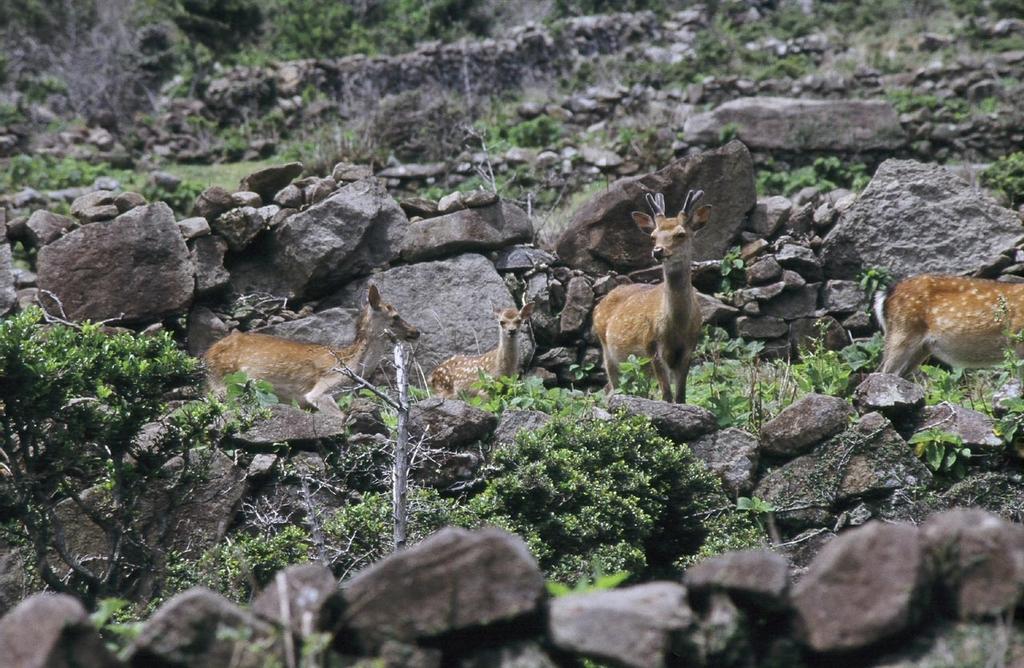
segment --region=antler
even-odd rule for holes
[[[654,215],[665,215],[665,201],[663,193],[654,193],[646,192],[645,198]]]
[[[683,205],[682,211],[688,215],[697,202],[704,196],[704,190],[698,190],[696,191],[690,190],[687,195]]]

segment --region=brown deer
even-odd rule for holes
[[[594,312],[594,328],[602,346],[605,369],[608,377],[607,391],[612,392],[619,385],[619,365],[630,355],[649,357],[664,400],[673,401],[672,385],[675,385],[674,401],[684,403],[686,399],[686,384],[693,353],[700,334],[702,319],[697,295],[691,281],[691,267],[694,233],[706,224],[712,208],[707,205],[694,209],[704,192],[690,190],[677,217],[667,217],[665,210],[664,196],[660,193],[646,196],[654,217],[635,211],[631,216],[641,230],[650,234],[653,241],[652,257],[662,263],[663,282],[657,285],[631,284],[615,288],[598,305]]]
[[[939,275],[920,275],[900,281],[886,293],[876,294],[874,301],[875,314],[885,334],[884,354],[880,372],[906,376],[930,356],[956,367],[982,367],[997,364],[1003,359],[1004,350],[1011,345],[1010,336],[1024,329],[1024,285],[1006,283],[993,280]],[[1018,355],[1024,354],[1024,347],[1016,343]]]
[[[435,395],[446,398],[455,397],[461,392],[470,392],[472,384],[478,380],[481,372],[496,378],[506,376],[517,377],[521,369],[519,334],[523,325],[530,317],[534,307],[531,302],[518,310],[514,308],[495,309],[499,327],[499,339],[497,347],[480,355],[458,355],[450,358],[439,365],[431,372],[428,382],[430,388]]]
[[[224,391],[223,376],[240,371],[252,378],[269,381],[280,400],[337,414],[340,410],[334,400],[327,393],[335,387],[353,382],[342,370],[347,368],[365,379],[374,373],[389,345],[398,340],[410,341],[419,337],[418,330],[403,319],[392,305],[382,301],[377,286],[371,285],[357,323],[355,341],[342,348],[300,342],[265,334],[235,332],[215,343],[204,355],[210,387],[216,391]]]

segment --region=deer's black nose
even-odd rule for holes
[[[665,253],[664,248],[660,247],[654,247],[652,251],[652,256],[655,260],[659,260],[663,259]]]

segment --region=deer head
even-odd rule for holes
[[[533,303],[529,303],[518,310],[514,308],[499,309],[495,308],[495,314],[498,320],[500,331],[501,338],[511,338],[517,335],[524,322],[528,319],[532,313],[534,307]]]
[[[646,195],[647,201],[652,210],[653,216],[640,212],[632,212],[632,218],[640,229],[651,236],[653,242],[652,257],[659,262],[666,262],[673,258],[689,260],[692,250],[693,234],[708,222],[711,210],[708,204],[695,209],[696,204],[703,196],[704,190],[689,190],[680,212],[674,217],[666,216],[664,195],[660,193]]]
[[[384,337],[393,342],[400,340],[409,341],[415,340],[420,336],[420,332],[412,325],[403,319],[392,304],[382,301],[378,288],[374,285],[370,285],[367,294],[367,302],[361,314],[357,329],[363,339],[375,340]]]

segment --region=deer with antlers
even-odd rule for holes
[[[702,321],[698,298],[690,280],[694,233],[708,223],[711,207],[707,205],[694,208],[703,195],[703,190],[690,190],[680,211],[674,218],[666,214],[663,194],[646,194],[653,216],[633,211],[633,220],[653,241],[652,257],[662,264],[663,281],[658,285],[633,284],[616,287],[598,305],[594,312],[594,328],[602,347],[609,393],[619,384],[619,365],[630,355],[649,357],[664,400],[684,403],[686,399],[686,384],[694,350],[699,337]]]
[[[440,364],[431,372],[428,383],[433,393],[438,396],[448,398],[457,396],[461,392],[471,392],[473,383],[479,380],[481,372],[496,378],[506,376],[515,377],[519,375],[522,365],[520,354],[519,335],[523,326],[530,317],[534,308],[531,302],[520,308],[494,309],[499,328],[499,339],[497,347],[480,355],[457,355]]]
[[[324,345],[304,343],[266,334],[234,332],[211,346],[204,356],[210,387],[216,391],[224,391],[224,376],[240,371],[252,378],[269,381],[280,400],[286,403],[296,402],[300,405],[340,415],[338,406],[328,392],[337,387],[354,382],[349,372],[368,379],[375,371],[390,344],[400,340],[411,341],[419,337],[419,331],[401,317],[395,307],[383,301],[377,287],[371,284],[357,323],[355,340],[348,346],[337,348]]]
[[[981,367],[995,365],[1003,359],[1004,352],[1010,345],[1016,345],[1018,355],[1024,354],[1024,346],[1011,341],[1011,336],[1024,329],[1024,285],[984,279],[937,275],[919,275],[899,282],[886,292],[874,295],[874,311],[885,335],[883,359],[880,372],[901,375],[908,375],[930,356],[956,367]]]

